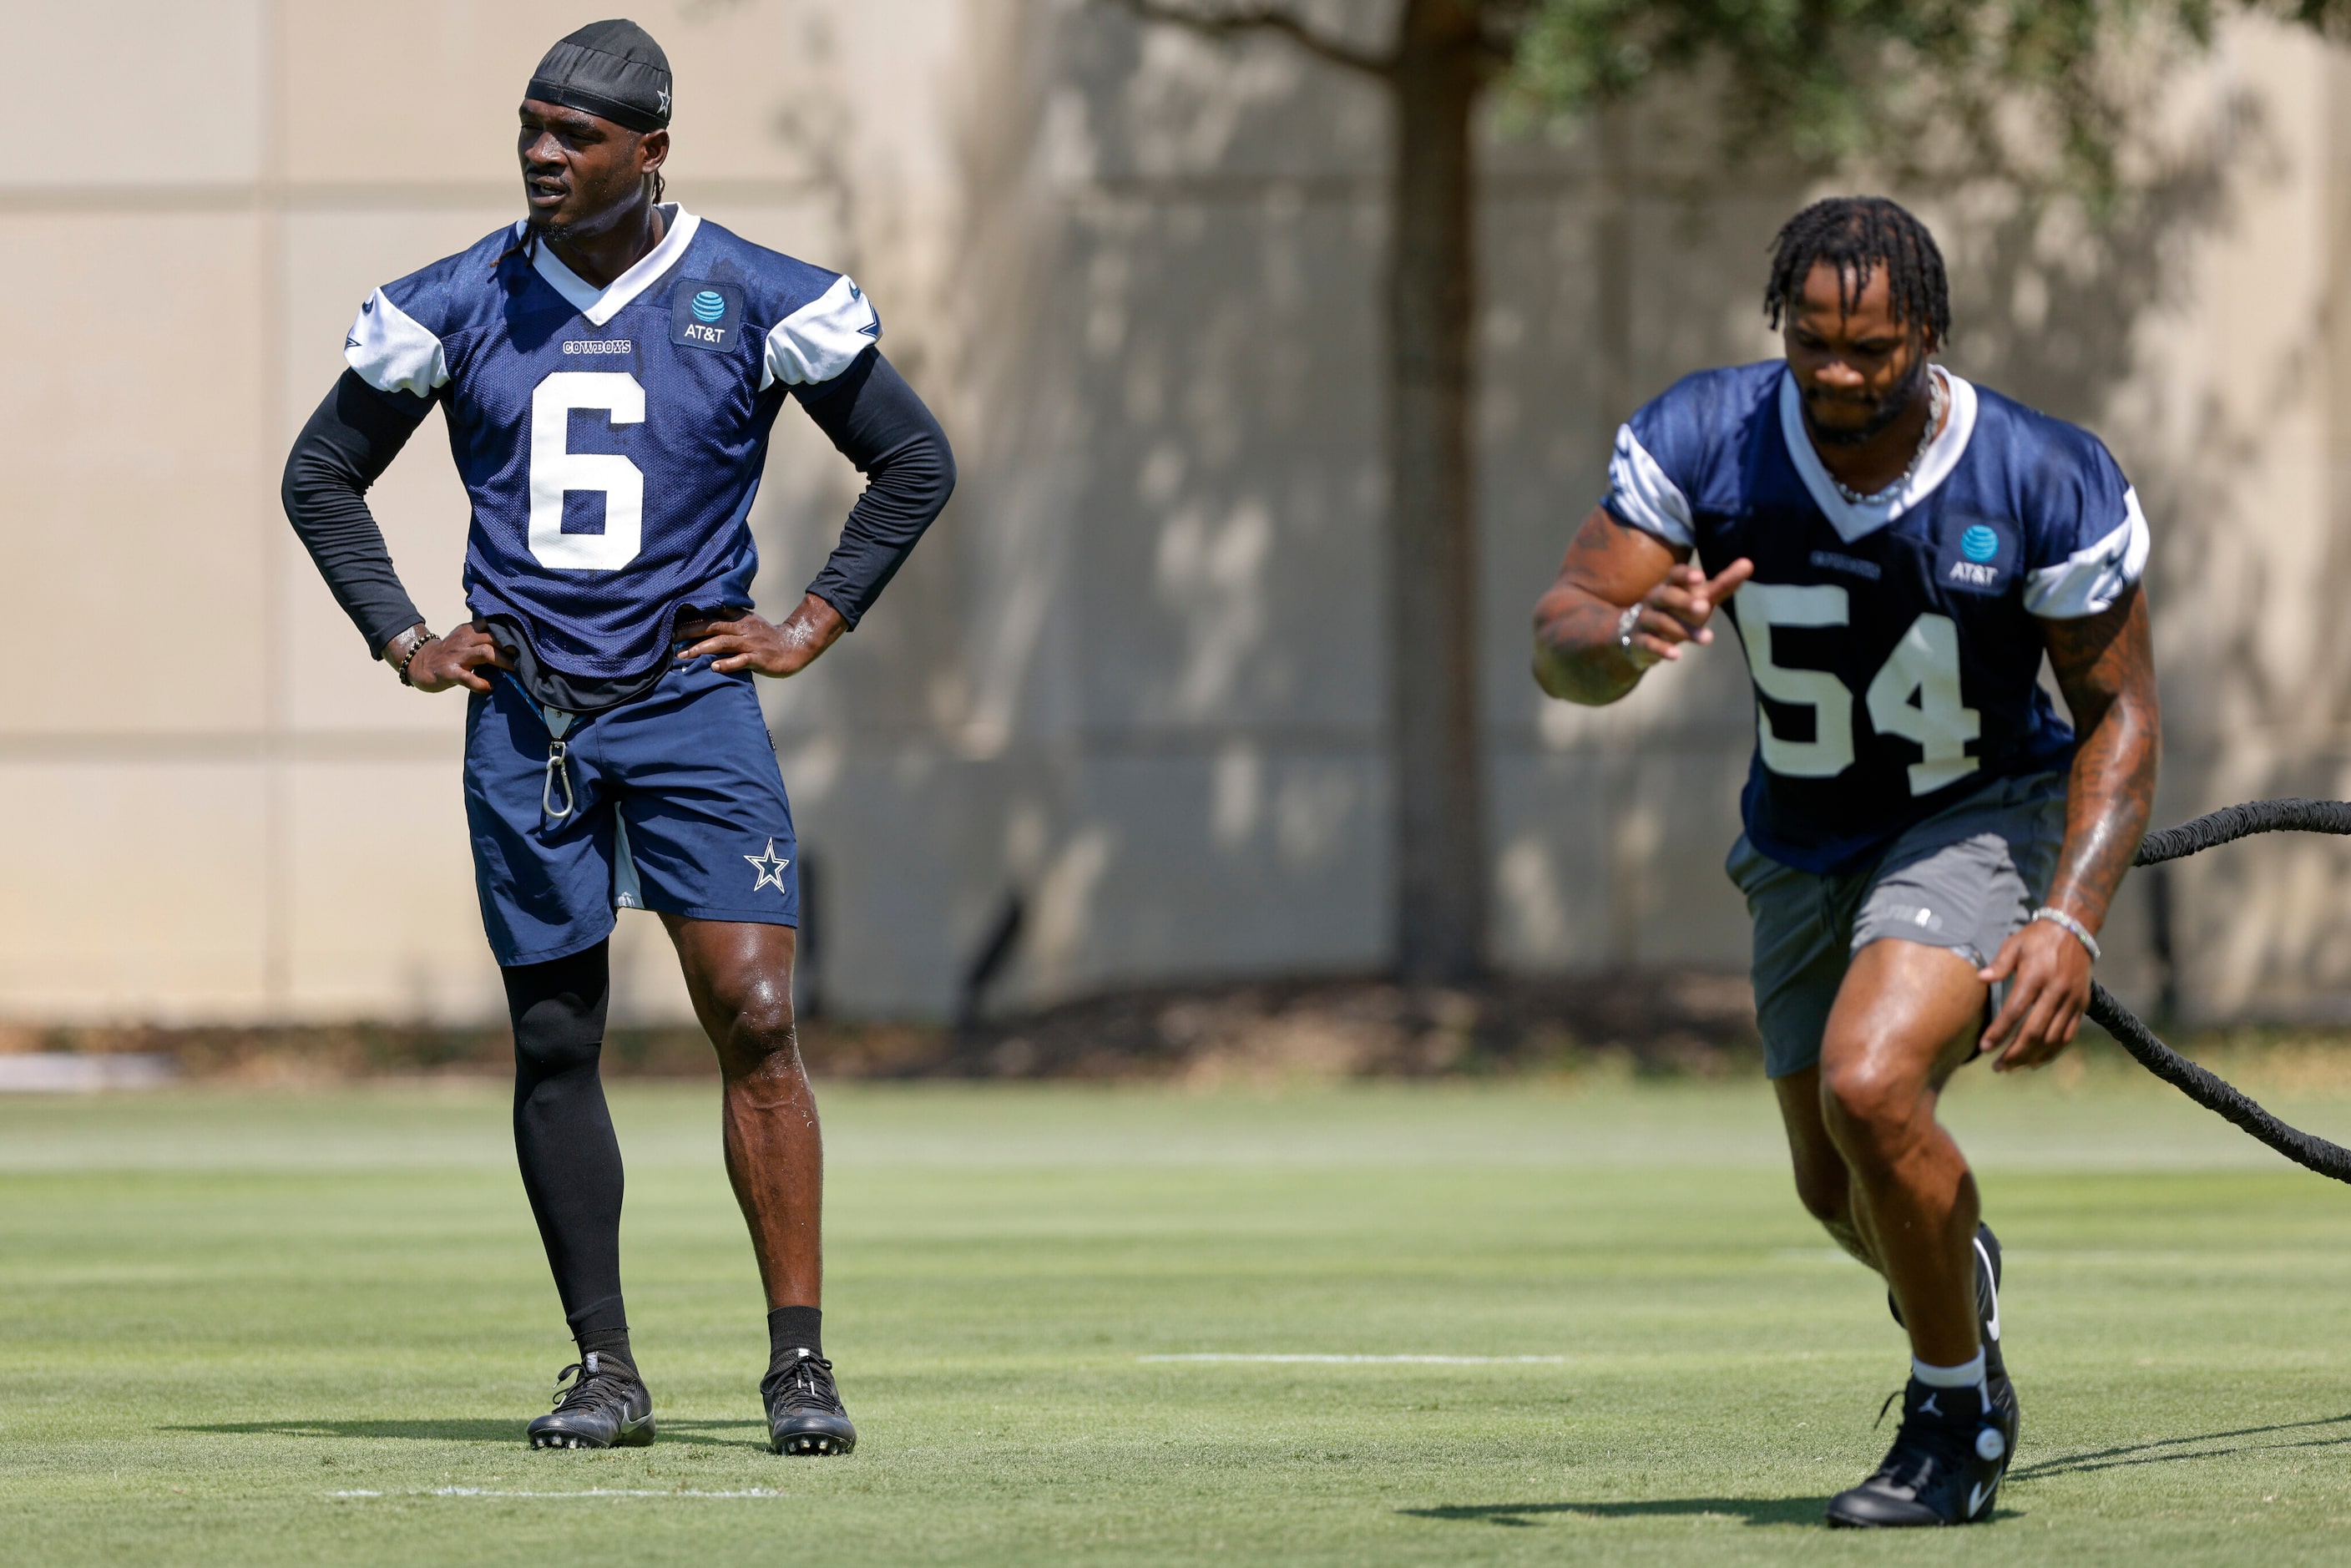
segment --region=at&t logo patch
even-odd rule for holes
[[[673,341],[678,345],[718,351],[732,350],[743,329],[744,295],[740,286],[707,280],[682,279],[673,288]]]
[[[2015,577],[2016,532],[2012,528],[1992,519],[1953,519],[1947,528],[1938,554],[1936,577],[1944,588],[1972,593],[1990,594],[2001,592]]]

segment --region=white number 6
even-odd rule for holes
[[[533,557],[548,568],[610,571],[626,566],[640,551],[642,541],[643,473],[627,458],[617,455],[572,453],[568,447],[569,418],[574,409],[605,410],[612,425],[641,423],[646,415],[644,388],[630,374],[609,371],[559,371],[549,374],[533,392],[528,542]],[[601,492],[606,499],[602,533],[566,532],[562,528],[566,492]]]

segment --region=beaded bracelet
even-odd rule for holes
[[[425,645],[438,640],[438,636],[426,629],[422,635],[417,637],[400,658],[395,667],[400,680],[404,686],[414,687],[410,674],[410,667],[413,660]]]

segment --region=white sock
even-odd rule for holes
[[[1955,1366],[1935,1366],[1913,1357],[1913,1376],[1929,1386],[1942,1388],[1969,1388],[1984,1386],[1987,1375],[1985,1355],[1980,1350],[1970,1362]]]

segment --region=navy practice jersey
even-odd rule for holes
[[[519,624],[541,663],[575,678],[607,681],[650,671],[664,659],[680,610],[749,606],[758,553],[747,520],[762,473],[771,427],[788,390],[839,377],[882,333],[875,311],[850,278],[762,248],[671,204],[660,245],[602,290],[581,281],[518,224],[371,294],[347,336],[346,360],[371,386],[442,401],[454,457],[473,507],[464,582],[471,609]]]
[[[1836,874],[1866,865],[1900,832],[1987,781],[2067,764],[2074,737],[2037,678],[2045,642],[2037,619],[2083,618],[2108,610],[2142,574],[2150,542],[2139,501],[2095,436],[1939,371],[1950,396],[1947,423],[1907,481],[1865,504],[1848,503],[1837,490],[1805,432],[1798,386],[1782,361],[1691,375],[1638,412],[1618,434],[1605,507],[1619,520],[1695,554],[1710,575],[1746,557],[1756,570],[1726,606],[1746,652],[1756,696],[1758,742],[1741,806],[1749,838],[1767,856],[1803,870]]]

